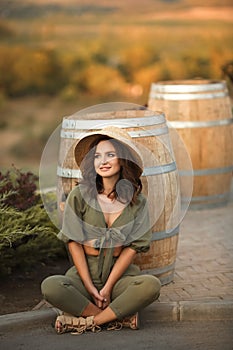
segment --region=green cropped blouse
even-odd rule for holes
[[[71,240],[81,243],[88,241],[94,240],[94,248],[99,249],[99,265],[100,271],[106,263],[111,268],[113,260],[113,253],[114,247],[119,246],[129,247],[133,249],[137,252],[145,252],[149,250],[152,235],[150,225],[149,215],[146,196],[139,194],[137,203],[132,205],[128,204],[110,227],[107,226],[103,212],[97,199],[90,196],[85,185],[80,184],[71,191],[67,199],[65,208],[62,228],[57,237],[66,243]],[[108,248],[105,258],[102,250]]]

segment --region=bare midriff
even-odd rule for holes
[[[98,256],[100,251],[100,250],[93,247],[95,240],[89,240],[91,241],[87,241],[83,242],[83,248],[86,254],[86,255],[93,256]],[[123,246],[121,245],[117,246],[116,246],[113,251],[113,255],[114,257],[118,257],[120,254],[123,248]],[[107,247],[104,252],[104,254],[105,256]]]

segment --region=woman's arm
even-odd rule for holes
[[[92,281],[89,271],[84,251],[83,247],[81,244],[74,241],[72,241],[68,243],[68,247],[73,260],[74,264],[83,283],[89,294],[94,298],[95,302],[95,303],[98,307],[102,307],[103,297],[98,292]]]
[[[123,249],[121,253],[117,259],[109,276],[105,284],[105,285],[100,292],[100,295],[104,297],[104,300],[107,299],[103,304],[103,307],[105,307],[110,303],[111,293],[113,288],[115,284],[121,277],[128,267],[132,262],[136,254],[135,250],[129,247],[127,247]]]

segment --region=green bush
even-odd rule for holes
[[[14,169],[0,175],[0,275],[11,274],[16,268],[25,269],[33,268],[39,263],[46,263],[52,259],[63,258],[67,256],[64,244],[56,238],[58,230],[50,220],[44,207],[41,198],[36,193],[36,187],[35,182],[37,177],[31,173],[23,173],[18,170]],[[22,183],[23,178],[24,191],[22,193],[22,187],[18,187],[14,184]],[[28,198],[29,191],[31,194],[31,198]],[[15,181],[10,182],[10,177]],[[15,202],[11,201],[14,197]]]

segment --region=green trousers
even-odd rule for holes
[[[113,288],[111,298],[111,302],[109,306],[116,315],[118,319],[131,315],[144,308],[153,302],[159,297],[161,285],[159,279],[151,275],[141,275],[140,271],[136,265],[130,265],[130,266],[125,273],[117,282]],[[42,282],[41,287],[42,293],[44,297],[49,303],[63,311],[71,314],[75,316],[81,316],[83,311],[91,301],[93,302],[91,295],[87,291],[80,278],[75,267],[74,266],[69,269],[65,275],[56,275],[48,277]],[[98,269],[96,266],[96,257],[89,257],[90,269],[92,280],[98,290],[100,290],[103,286],[101,279],[96,273]]]

